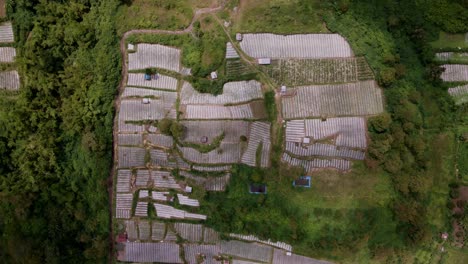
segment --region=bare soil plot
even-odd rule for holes
[[[0,0],[0,16],[1,18],[6,17],[6,0]]]
[[[284,119],[290,119],[327,116],[327,117],[340,116],[365,115],[375,115],[383,112],[383,104],[382,91],[377,86],[374,81],[362,81],[364,82],[330,85],[303,86],[294,89],[295,95],[282,98],[282,110]]]
[[[327,58],[352,57],[353,53],[349,44],[343,37],[337,34],[311,34],[289,35],[278,35],[267,33],[260,33],[258,34],[244,34],[243,39],[240,45],[244,52],[251,57],[256,58]]]

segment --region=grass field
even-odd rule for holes
[[[443,32],[439,32],[439,39],[431,43],[432,47],[438,49],[443,49],[445,48],[454,49],[459,47],[464,48],[468,48],[468,42],[465,34],[451,34]]]
[[[294,0],[290,1],[280,0],[275,1],[263,0],[242,0],[240,4],[238,13],[233,15],[234,27],[234,31],[245,32],[259,32],[284,33],[323,32],[328,32],[326,27],[321,18],[320,9],[321,11],[321,1],[316,0],[304,1]]]
[[[188,26],[192,18],[193,14],[192,5],[196,5],[199,1],[187,0],[174,0],[170,1],[158,0],[134,0],[127,4],[121,5],[118,12],[116,20],[118,23],[116,24],[118,33],[120,35],[129,30],[134,29],[153,29],[153,28],[174,30],[178,29],[182,29]]]

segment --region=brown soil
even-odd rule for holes
[[[6,0],[0,0],[0,17],[6,17]]]
[[[458,219],[453,219],[452,222],[453,231],[452,233],[454,240],[454,242],[455,246],[460,247],[460,248],[464,246],[464,239],[465,235],[464,230]],[[457,201],[463,201],[467,202],[468,200],[468,186],[462,186],[458,189],[459,193],[459,197],[456,199],[452,199],[453,204],[456,206],[452,209],[452,213],[455,214],[463,214],[464,212],[464,208],[457,207]],[[456,233],[458,233],[460,232],[463,234],[459,237],[457,237]]]

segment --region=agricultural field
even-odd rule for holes
[[[168,41],[147,37],[150,43],[138,42],[138,38],[131,38],[135,49],[128,51],[128,77],[122,93],[118,114],[117,161],[117,186],[115,218],[121,227],[117,230],[117,234],[132,233],[133,227],[127,223],[134,222],[136,226],[143,220],[144,236],[132,236],[128,243],[141,240],[150,242],[152,235],[175,246],[178,240],[184,241],[185,261],[193,263],[193,250],[202,250],[209,257],[228,255],[235,258],[276,263],[288,263],[288,259],[294,259],[298,263],[316,261],[296,254],[286,258],[286,251],[294,250],[294,246],[276,238],[260,237],[242,232],[229,234],[233,241],[222,241],[218,230],[210,229],[212,213],[205,208],[212,203],[206,196],[229,193],[234,175],[240,166],[267,170],[273,165],[272,154],[291,169],[301,167],[304,172],[319,173],[324,170],[351,171],[354,161],[364,159],[367,146],[366,117],[383,112],[382,95],[374,80],[372,71],[363,57],[354,57],[349,44],[338,34],[312,34],[283,36],[271,34],[243,34],[243,41],[235,43],[227,42],[223,64],[218,72],[219,81],[190,75],[185,69],[200,67],[195,64],[187,64],[186,56],[192,56],[190,47],[174,39]],[[268,119],[264,91],[279,88],[271,87],[272,83],[288,85],[287,95],[280,97],[282,111],[280,117],[288,120],[285,124],[285,137],[271,133],[278,127],[278,120]],[[133,246],[120,252],[118,259],[124,261],[166,261],[144,252],[141,259],[136,258],[135,252],[143,252],[153,245],[143,245],[140,249]],[[240,56],[241,52],[255,58],[267,56],[274,58],[273,65],[258,67]],[[157,75],[146,80],[142,71],[148,68],[156,69]],[[282,141],[284,153],[273,153],[274,142]],[[258,71],[264,71],[274,81],[267,83]],[[252,176],[252,182],[259,183],[266,182],[267,178]],[[208,94],[210,84],[222,88]],[[203,242],[205,230],[210,230],[210,239]],[[202,28],[211,24],[203,17]],[[167,239],[170,230],[177,239]],[[325,116],[329,119],[302,119]],[[344,117],[359,114],[364,117]],[[330,85],[301,86],[301,85],[326,84]],[[173,259],[178,264],[182,259]],[[160,224],[165,223],[165,230]]]
[[[14,40],[13,27],[11,22],[2,22],[0,25],[0,43],[3,45],[0,48],[0,63],[2,67],[2,71],[0,71],[0,91],[7,91],[7,94],[17,93],[20,87],[20,77],[15,67],[16,50],[17,49],[13,47],[15,39]],[[4,10],[5,3],[0,2],[0,9]]]
[[[450,82],[464,82],[468,81],[468,65],[456,64],[445,64],[441,66],[443,67],[441,68],[445,69],[443,73],[441,74],[441,78],[443,81]]]

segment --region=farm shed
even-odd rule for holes
[[[267,188],[266,184],[250,184],[249,188],[249,192],[252,194],[266,194],[267,192]]]
[[[242,41],[243,37],[241,33],[236,33],[236,40],[238,41]]]
[[[211,79],[213,79],[213,80],[218,78],[217,72],[215,71],[211,72],[210,76],[211,74]]]
[[[261,65],[270,65],[271,63],[271,59],[269,58],[259,58],[258,60],[258,64]]]
[[[293,181],[293,186],[298,187],[303,187],[310,188],[311,186],[311,176],[301,176],[300,178]]]

